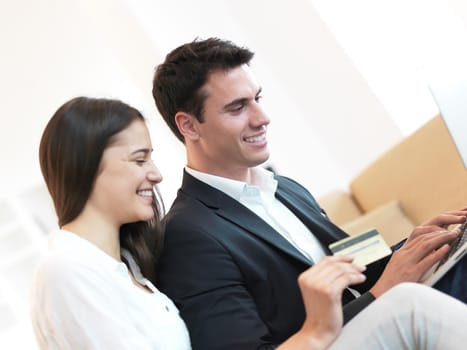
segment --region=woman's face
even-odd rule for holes
[[[135,120],[125,129],[116,135],[113,143],[103,153],[98,174],[90,197],[86,205],[94,209],[117,225],[133,222],[151,220],[154,215],[152,204],[154,195],[153,186],[163,180],[161,175],[151,158],[152,146],[148,130],[144,120]]]

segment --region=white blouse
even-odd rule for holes
[[[48,254],[42,259],[35,273],[31,293],[31,311],[32,321],[38,344],[41,349],[134,349],[186,350],[191,348],[187,329],[174,304],[163,294],[158,291],[151,282],[143,277],[138,267],[128,252],[121,252],[129,262],[132,273],[139,283],[148,287],[153,293],[148,293],[133,283],[125,264],[112,258],[90,242],[73,233],[63,230],[58,230],[50,236]]]

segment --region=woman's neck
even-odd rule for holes
[[[81,213],[76,219],[67,224],[63,225],[62,229],[72,232],[89,241],[106,253],[118,261],[121,261],[119,234],[119,228],[115,225],[110,224],[101,218],[97,217],[91,217],[91,215],[86,215],[85,213]]]

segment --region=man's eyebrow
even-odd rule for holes
[[[131,151],[131,155],[133,155],[137,153],[141,153],[140,152],[145,154],[145,155],[152,152],[153,150],[154,149],[144,148],[140,148],[142,149],[138,149],[132,152]]]
[[[229,103],[225,105],[222,109],[222,111],[227,111],[231,108],[235,106],[240,104],[244,104],[250,100],[250,98],[244,97],[242,98],[236,99]],[[257,93],[255,94],[255,98],[257,98],[261,93],[263,88],[259,87]]]
[[[233,107],[237,106],[238,105],[242,105],[246,103],[249,99],[250,98],[238,98],[240,99],[236,99],[229,103],[225,105],[224,106],[222,109],[224,112],[229,110]]]
[[[259,88],[255,96],[258,97],[262,92],[262,87],[259,87]]]

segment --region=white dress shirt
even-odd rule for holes
[[[261,167],[251,168],[251,186],[247,183],[213,175],[197,171],[190,168],[186,167],[187,172],[199,180],[225,193],[245,206],[257,215],[272,227],[288,241],[303,255],[307,258],[317,262],[323,258],[326,254],[321,244],[311,231],[282,203],[275,196],[277,182],[274,178],[273,173]]]
[[[135,285],[125,264],[116,260],[88,241],[73,233],[62,230],[54,231],[49,240],[49,252],[41,261],[35,273],[31,294],[31,309],[32,323],[40,349],[158,349],[162,350],[173,349],[187,350],[191,348],[187,329],[174,304],[163,294],[158,291],[151,282],[144,278],[134,260],[128,252],[122,251],[122,255],[128,260],[134,278],[152,292],[150,293]]]

